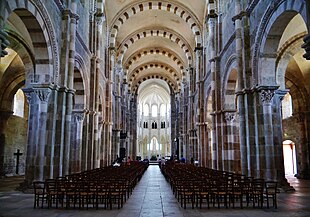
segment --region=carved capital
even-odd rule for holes
[[[249,13],[246,11],[241,11],[241,12],[233,17],[232,18],[233,23],[234,22],[239,19],[240,20],[242,20],[243,17],[248,16],[249,16]]]
[[[85,116],[83,111],[74,111],[73,114],[74,117],[77,122],[83,122]]]
[[[206,127],[207,125],[207,130],[210,131],[212,130],[212,123],[211,122],[207,122]]]
[[[37,88],[39,89],[34,89],[35,94],[37,95],[39,100],[41,101],[39,102],[46,104],[44,103],[48,103],[49,98],[51,91],[49,88]]]
[[[68,9],[66,9],[62,11],[63,19],[66,20],[71,19],[69,18],[74,19],[75,19],[76,23],[79,19],[79,15],[75,13],[74,13],[70,10]]]
[[[0,57],[3,57],[9,53],[6,50],[5,52],[6,47],[10,44],[8,40],[7,41],[8,34],[2,29],[0,29],[0,45],[1,43]]]
[[[35,99],[32,94],[33,94],[33,89],[29,88],[24,88],[22,89],[27,99],[28,104],[31,105],[33,102],[34,104]]]
[[[95,111],[89,110],[88,113],[90,115],[94,116],[98,113]]]
[[[98,25],[98,26],[102,24],[105,19],[105,17],[103,13],[97,13],[96,18],[96,25]]]
[[[306,35],[308,36],[305,36],[303,40],[304,40],[304,44],[302,46],[303,50],[304,48],[306,53],[302,56],[306,59],[309,60],[310,60],[310,34]]]
[[[197,53],[195,54],[201,55],[203,50],[203,47],[195,47],[195,50],[193,50]]]
[[[260,93],[260,98],[263,104],[266,105],[271,103],[274,95],[274,90],[262,90]]]
[[[226,112],[225,114],[225,118],[226,122],[231,122],[231,123],[235,121],[236,119],[236,113],[234,112]]]

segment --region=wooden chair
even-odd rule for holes
[[[113,203],[117,203],[119,210],[122,206],[123,207],[124,196],[126,196],[126,191],[125,187],[122,183],[118,182],[113,182],[109,187],[109,199],[110,209],[112,209],[112,205]],[[124,193],[125,191],[125,195]]]
[[[266,181],[265,184],[265,195],[264,195],[267,201],[267,208],[269,208],[269,199],[272,199],[273,201],[273,207],[277,208],[277,193],[278,191],[277,186],[277,182],[275,181]]]
[[[56,203],[56,208],[58,208],[58,204],[60,197],[61,195],[62,197],[62,192],[59,192],[57,186],[57,181],[54,179],[48,179],[44,182],[46,182],[46,188],[47,198],[48,208],[52,207],[52,204]]]
[[[96,205],[96,209],[100,208],[99,207],[99,204],[104,204],[104,208],[106,209],[109,201],[109,188],[107,184],[102,179],[100,182],[99,180],[96,186],[96,192],[95,196],[96,200],[95,201]]]
[[[34,192],[34,208],[39,207],[41,203],[41,208],[43,208],[43,205],[46,199],[46,189],[45,182],[43,181],[35,181],[33,182]]]
[[[184,207],[185,210],[186,208],[187,201],[191,202],[192,206],[194,209],[195,197],[194,187],[190,180],[187,181],[183,181],[185,182],[181,183],[179,188],[178,191],[181,202],[181,207]]]
[[[259,205],[262,209],[263,207],[264,196],[263,198],[264,190],[264,179],[254,179],[252,182],[251,187],[252,185],[252,190],[251,194],[253,202],[253,207],[255,207],[257,201],[258,207]]]
[[[197,199],[196,202],[196,208],[198,205],[198,200],[199,202],[200,206],[200,210],[202,208],[202,204],[204,199],[206,199],[207,205],[209,210],[210,206],[210,202],[211,188],[210,183],[206,181],[207,182],[202,182],[200,183],[198,191],[196,192],[195,193]]]
[[[232,202],[233,206],[234,209],[235,207],[235,200],[238,199],[239,199],[240,203],[240,208],[243,208],[243,194],[244,196],[243,191],[244,187],[242,186],[246,183],[239,181],[235,181],[237,182],[233,182],[231,188],[230,196],[230,200],[228,201]]]
[[[229,193],[228,190],[228,181],[224,179],[220,179],[215,182],[216,186],[215,187],[216,190],[214,192],[215,197],[218,204],[218,208],[220,208],[220,203],[223,199],[224,201],[224,205],[227,209],[228,207],[228,203],[227,201]]]
[[[78,188],[79,207],[80,208],[84,208],[86,203],[86,209],[88,209],[89,205],[89,203],[93,202],[93,208],[95,204],[94,200],[96,196],[96,189],[93,184],[93,182],[88,181],[84,180],[86,181],[79,181]]]

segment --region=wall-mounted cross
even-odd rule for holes
[[[19,172],[19,159],[22,154],[23,156],[23,153],[20,153],[20,150],[18,148],[16,153],[13,154],[16,156],[16,174],[20,173]]]

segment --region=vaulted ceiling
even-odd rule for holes
[[[173,92],[178,92],[180,89],[180,85],[185,72],[186,68],[192,64],[195,47],[202,47],[202,27],[205,14],[206,0],[175,0],[169,1],[163,0],[159,1],[155,0],[144,1],[134,0],[105,0],[105,10],[107,22],[109,30],[109,46],[116,49],[117,60],[122,66],[126,73],[129,86],[131,92],[137,93],[140,85],[147,80],[154,80],[154,85],[158,85],[158,80],[161,80],[169,85]],[[148,82],[149,84],[140,87],[147,88],[153,84]]]

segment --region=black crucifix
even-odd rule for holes
[[[23,153],[20,153],[20,150],[18,148],[16,153],[13,154],[16,155],[16,174],[20,173],[19,172],[19,159],[22,154],[23,156]]]

